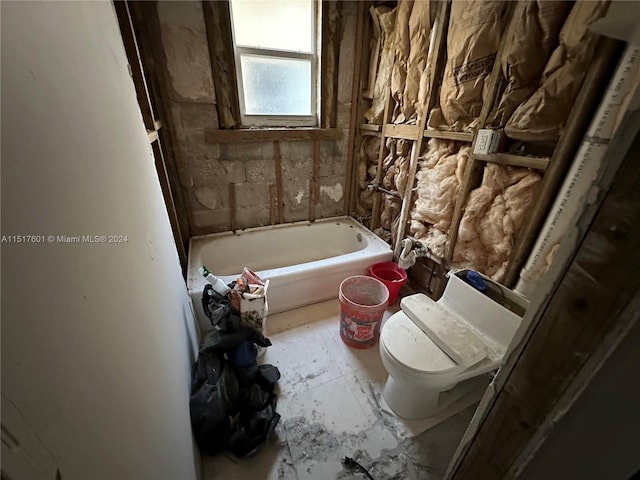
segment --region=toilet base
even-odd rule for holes
[[[442,390],[429,388],[424,386],[417,386],[395,378],[388,376],[384,386],[382,394],[385,400],[394,413],[400,417],[407,419],[418,419],[427,417],[434,414],[443,407],[439,401]],[[453,388],[455,384],[449,387],[448,389]]]

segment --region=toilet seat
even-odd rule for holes
[[[452,359],[401,310],[390,317],[383,326],[380,337],[381,345],[395,363],[396,367],[421,377],[444,376],[454,376],[468,368],[458,364]]]

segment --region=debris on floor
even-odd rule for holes
[[[262,333],[262,320],[266,313],[252,309],[251,322],[246,321],[239,310],[232,305],[232,291],[221,295],[221,289],[214,283],[205,285],[202,300],[203,308],[215,328],[206,338],[192,372],[190,406],[192,426],[197,443],[202,451],[209,454],[224,450],[239,458],[253,454],[262,446],[274,430],[281,417],[276,411],[276,397],[274,390],[280,375],[278,368],[270,364],[258,365],[256,360],[258,347],[267,347],[272,344]],[[266,284],[262,283],[253,290],[254,299],[266,303]],[[252,280],[260,279],[256,275]],[[247,282],[247,289],[251,288]]]

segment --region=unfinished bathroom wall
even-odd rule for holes
[[[261,226],[279,222],[288,222],[340,215],[344,213],[345,170],[354,60],[356,13],[357,4],[353,2],[338,2],[336,6],[339,24],[336,30],[340,34],[336,111],[336,139],[317,140],[319,156],[315,157],[313,140],[279,141],[276,148],[273,141],[254,143],[246,138],[241,142],[216,143],[205,138],[205,132],[219,129],[215,92],[202,2],[183,1],[163,2],[156,4],[161,30],[161,41],[169,84],[171,112],[177,139],[176,149],[180,184],[183,190],[193,234],[198,234]],[[282,219],[277,211],[278,199],[282,202]],[[276,198],[280,191],[282,199]]]
[[[371,7],[367,20],[371,34],[369,64],[361,67],[367,79],[356,142],[355,194],[351,210],[367,225],[393,245],[396,259],[402,250],[401,241],[408,236],[438,264],[474,268],[510,285],[515,278],[586,127],[585,119],[597,98],[617,57],[613,46],[591,31],[588,26],[607,11],[607,0],[567,2],[551,0],[418,2],[401,0]],[[501,140],[489,149],[472,151],[480,129],[502,130]]]

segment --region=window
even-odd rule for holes
[[[317,125],[317,91],[316,12],[314,0],[259,1],[247,0],[231,0],[231,13],[238,85],[239,100],[243,126],[313,126]]]

